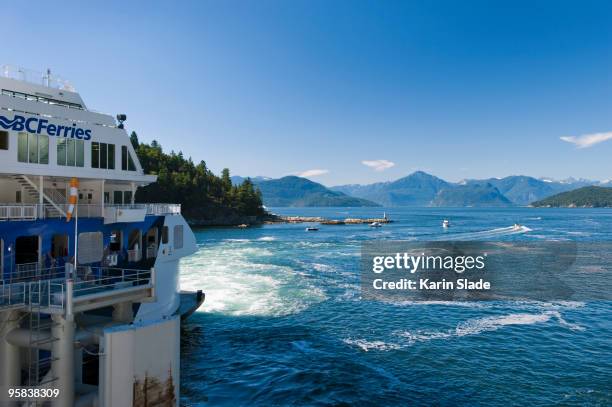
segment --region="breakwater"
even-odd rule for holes
[[[276,216],[272,219],[265,220],[265,223],[318,223],[324,225],[340,225],[359,224],[384,223],[391,223],[394,221],[386,217],[380,218],[347,218],[342,220],[338,219],[331,219],[323,217],[297,216]]]

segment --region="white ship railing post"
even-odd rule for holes
[[[60,394],[58,398],[52,400],[53,407],[58,407],[73,406],[75,398],[75,374],[74,361],[75,353],[74,349],[75,331],[75,327],[73,311],[73,298],[74,288],[72,279],[66,280],[65,302],[66,306],[64,315],[53,315],[54,323],[52,327],[52,337],[56,339],[52,344],[52,368],[53,376],[56,380],[56,385],[60,390]]]

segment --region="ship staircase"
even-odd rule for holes
[[[27,305],[29,334],[28,343],[27,362],[27,373],[26,382],[28,386],[45,388],[49,386],[58,379],[53,376],[51,368],[53,362],[60,360],[56,357],[53,357],[51,350],[53,343],[60,339],[53,336],[54,329],[58,324],[54,322],[50,315],[43,312],[43,303],[45,298],[50,294],[46,292],[50,286],[39,281],[29,283],[29,289]],[[37,406],[38,402],[33,404],[29,404],[29,406]]]
[[[66,217],[66,213],[62,207],[66,204],[67,200],[65,195],[58,190],[50,188],[44,188],[40,192],[40,187],[27,176],[22,174],[12,177],[30,197],[38,200],[41,193],[42,192],[43,201],[47,203],[41,210],[45,212],[43,215],[47,217]]]

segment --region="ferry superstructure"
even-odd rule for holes
[[[53,77],[49,72],[33,77],[30,71],[5,66],[0,70],[0,389],[58,389],[58,395],[45,391],[46,399],[28,398],[27,405],[49,403],[54,406],[171,406],[179,403],[180,310],[179,259],[196,251],[195,238],[176,204],[135,204],[136,190],[156,181],[156,176],[144,173],[123,124],[125,115],[112,116],[89,110],[79,94],[65,82]],[[74,208],[70,206],[70,191],[76,195]],[[1,394],[0,401],[8,400],[8,394]]]

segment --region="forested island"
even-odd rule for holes
[[[154,140],[149,144],[139,142],[137,134],[133,131],[130,138],[145,173],[157,175],[157,182],[139,189],[135,198],[138,203],[161,202],[181,203],[182,207],[182,214],[192,226],[220,226],[261,223],[269,217],[263,207],[261,193],[254,186],[250,179],[246,179],[239,185],[232,185],[229,169],[223,169],[221,176],[215,175],[202,160],[197,165],[189,158],[185,158],[181,152],[165,153],[159,143]]]
[[[554,195],[539,201],[533,202],[530,206],[539,207],[584,207],[589,208],[608,207],[612,207],[612,188],[596,186],[589,186]]]

